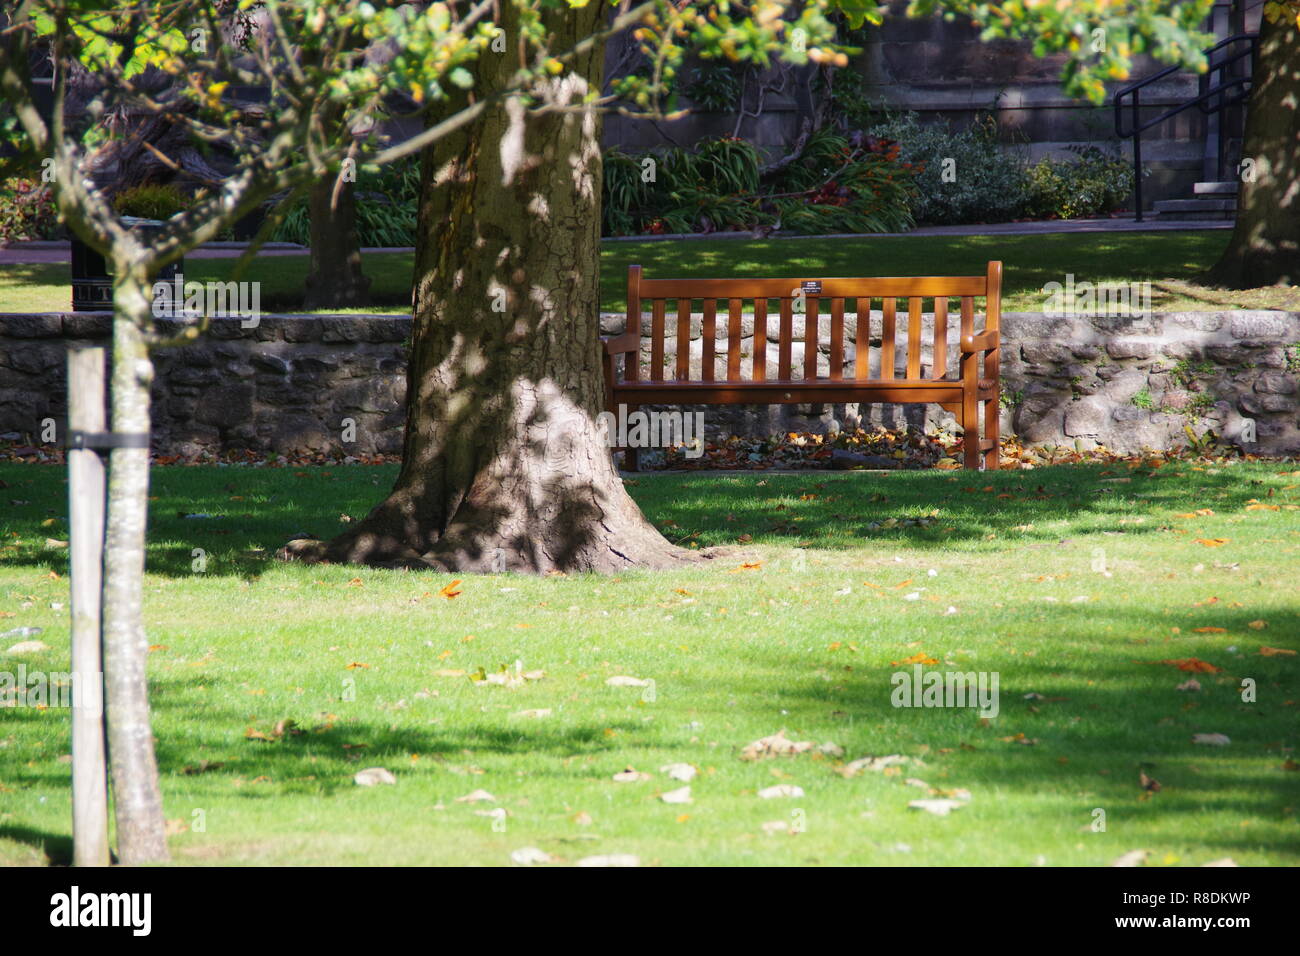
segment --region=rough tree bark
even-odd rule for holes
[[[106,711],[119,860],[125,865],[167,860],[168,854],[148,701],[147,672],[148,644],[142,621],[143,588],[149,473],[149,447],[118,447],[111,450],[103,582],[103,629]],[[146,293],[149,279],[139,264],[121,257],[115,263],[111,421],[113,433],[146,436],[150,433],[150,387],[154,373],[144,335],[150,321],[150,303]]]
[[[603,378],[599,333],[600,117],[582,99],[602,86],[603,44],[597,44],[532,94],[540,111],[528,111],[519,97],[507,99],[477,122],[437,144],[424,158],[404,461],[394,489],[356,528],[322,549],[326,560],[478,572],[616,571],[633,567],[665,567],[694,560],[697,555],[672,546],[651,526],[624,489],[595,420],[602,408]],[[564,50],[602,25],[609,6],[597,2],[544,16],[553,49]],[[475,95],[483,97],[507,85],[516,64],[512,52],[486,55],[479,61]],[[519,35],[513,7],[501,7],[507,38]]]
[[[1242,182],[1235,227],[1228,246],[1209,274],[1211,282],[1234,289],[1300,284],[1300,25],[1286,19],[1275,23],[1265,20],[1261,23],[1259,56],[1253,76],[1242,151],[1243,159],[1254,160],[1254,180]]]
[[[306,282],[304,309],[341,308],[368,304],[370,280],[363,274],[356,225],[354,183],[346,181],[341,184],[335,203],[335,177],[329,176],[312,185],[309,195],[310,231],[310,270]]]

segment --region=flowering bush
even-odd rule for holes
[[[0,183],[0,244],[23,240],[56,238],[59,227],[59,219],[50,187],[28,179],[12,178]]]

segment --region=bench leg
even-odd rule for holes
[[[638,449],[634,448],[623,448],[624,464],[625,470],[635,472],[639,471]],[[627,412],[629,416],[635,411],[639,410],[639,406],[628,406]]]
[[[963,464],[968,468],[979,468],[979,393],[975,383],[975,355],[962,355],[962,380],[966,382],[962,392],[962,452]]]
[[[1000,466],[1000,402],[996,400],[985,400],[985,412],[984,433],[986,441],[991,441],[991,448],[984,453],[984,464],[985,470],[998,470]]]

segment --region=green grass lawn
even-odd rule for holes
[[[1300,864],[1300,773],[1296,773],[1300,657],[1260,649],[1300,649],[1300,476],[1295,465],[1172,463],[1158,470],[1092,465],[982,474],[936,472],[639,476],[631,489],[649,517],[676,541],[738,549],[689,570],[604,577],[467,577],[452,600],[438,595],[451,575],[279,564],[268,556],[294,533],[332,534],[379,499],[394,477],[393,468],[155,468],[146,600],[155,729],[174,860],[188,864],[508,864],[511,851],[534,845],[562,861],[626,852],[649,864],[1100,865],[1138,848],[1151,851],[1148,865],[1193,866],[1229,856],[1241,864]],[[0,671],[68,669],[66,553],[44,542],[66,537],[63,469],[0,465],[0,630],[34,624],[51,650],[15,658],[0,642]],[[67,710],[0,710],[0,863],[38,864],[67,858],[70,826]],[[929,669],[999,674],[1000,714],[987,722],[970,709],[891,707],[891,675],[918,653],[939,661]],[[813,753],[747,763],[742,748],[784,727],[792,740],[838,744],[845,756]],[[677,761],[697,766],[689,804],[666,804],[658,795],[682,786],[659,769]],[[966,789],[970,801],[944,818],[908,808],[908,801]],[[545,674],[518,687],[476,685],[467,674],[516,667]],[[899,754],[915,762],[847,778],[837,771],[854,758]],[[396,786],[357,787],[352,775],[378,765],[396,775]],[[1223,671],[1192,674],[1158,662],[1194,657]],[[801,787],[804,796],[761,800],[756,792],[781,783]],[[606,685],[619,674],[654,681],[654,690]],[[1228,746],[1193,744],[1193,734],[1227,734]],[[643,782],[613,782],[626,767],[654,775]],[[1138,784],[1141,769],[1163,786],[1150,794]],[[1241,681],[1255,681],[1257,701],[1242,702]],[[479,788],[497,803],[457,802]],[[206,571],[193,570],[194,548],[207,552]],[[1106,832],[1092,831],[1095,809],[1105,810]],[[285,719],[305,732],[275,736]],[[795,821],[799,834],[764,832]],[[1200,691],[1175,689],[1195,677]]]
[[[1300,289],[1272,288],[1230,293],[1197,285],[1196,276],[1213,263],[1228,239],[1225,231],[1057,235],[814,239],[605,242],[601,260],[603,309],[624,310],[627,264],[640,263],[650,277],[799,276],[983,274],[988,260],[1001,258],[1005,264],[1004,310],[1041,311],[1045,308],[1044,284],[1074,274],[1077,282],[1152,282],[1152,305],[1158,311],[1258,308],[1300,309]],[[67,310],[70,295],[66,265],[0,266],[0,312]],[[306,256],[267,256],[254,261],[245,278],[262,281],[262,305],[265,310],[297,310],[307,270]],[[405,312],[409,308],[412,253],[367,254],[363,259],[377,305],[365,311]],[[193,260],[183,267],[188,280],[228,279],[234,260]]]

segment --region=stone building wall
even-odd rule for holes
[[[1103,444],[1121,453],[1185,445],[1187,425],[1199,434],[1210,428],[1234,441],[1255,436],[1245,449],[1264,455],[1300,455],[1300,312],[1159,313],[1143,318],[1053,318],[1040,313],[1009,313],[1002,318],[1003,428],[1033,444]],[[264,454],[321,451],[346,454],[401,453],[404,416],[406,349],[411,320],[405,316],[276,316],[264,316],[257,328],[243,329],[238,319],[216,319],[208,335],[194,344],[157,352],[154,393],[155,449],[164,454],[250,450]],[[61,424],[66,407],[65,340],[101,340],[108,334],[108,316],[100,314],[0,315],[0,434],[15,433],[34,441],[47,417]],[[707,434],[763,436],[787,430],[821,430],[857,424],[940,424],[951,417],[935,406],[840,406],[716,406],[704,409]],[[802,369],[803,315],[794,316],[793,364]],[[752,317],[743,317],[742,369],[752,362]],[[922,374],[930,374],[932,323],[926,315],[923,332]],[[699,315],[693,320],[691,365],[697,375],[702,353]],[[878,372],[880,315],[872,315],[872,372]],[[846,315],[846,362],[852,363],[856,320]],[[949,331],[949,369],[955,374],[959,329]],[[622,332],[623,316],[610,314],[601,319],[607,333]],[[907,339],[902,320],[897,353],[901,371]],[[718,356],[726,356],[725,321],[719,323]],[[821,375],[826,375],[830,355],[824,347],[817,358]],[[777,350],[769,342],[768,368],[776,368]],[[670,369],[676,355],[671,337],[666,350]],[[356,441],[342,441],[350,421]]]

